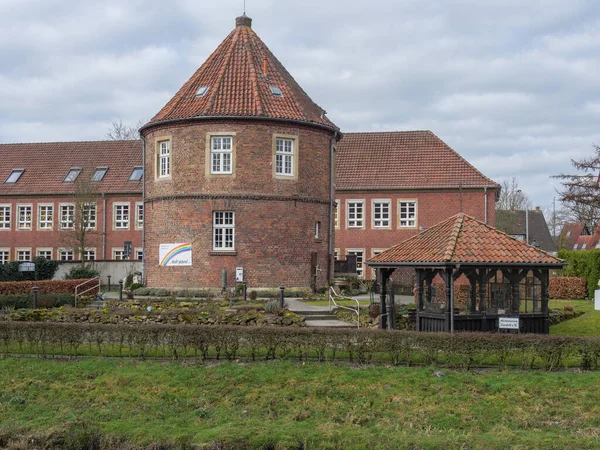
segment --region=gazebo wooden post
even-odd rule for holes
[[[479,271],[479,312],[482,313],[486,311],[486,294],[488,278],[487,275],[487,270],[482,267]]]
[[[540,269],[541,275],[541,299],[542,313],[546,314],[546,318],[544,320],[544,333],[548,334],[549,332],[550,321],[548,315],[549,289],[549,269],[545,268]]]
[[[387,292],[388,292],[386,309],[387,317],[387,329],[391,330],[395,329],[395,299],[394,288],[393,283],[391,278],[388,278],[387,283],[388,287],[387,288]]]
[[[451,322],[454,319],[450,317],[454,312],[454,305],[452,292],[453,282],[454,280],[452,275],[453,271],[453,267],[447,267],[444,271],[445,288],[446,306],[445,331],[447,332],[451,331]]]
[[[416,269],[416,286],[417,302],[416,328],[415,326],[416,331],[420,331],[420,322],[419,313],[424,310],[423,299],[423,279],[424,271],[421,269]]]
[[[470,283],[470,313],[476,313],[477,307],[477,275],[474,271],[469,273],[468,277],[467,277]]]
[[[380,304],[379,327],[381,329],[387,329],[387,317],[386,313],[387,309],[386,295],[387,291],[387,281],[391,273],[391,269],[383,268],[380,269],[381,277],[381,283]]]

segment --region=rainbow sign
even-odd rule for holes
[[[174,266],[192,266],[192,243],[175,243],[173,244],[160,244],[159,249],[159,266],[163,267]]]

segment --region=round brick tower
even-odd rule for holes
[[[331,274],[333,191],[332,167],[334,144],[340,136],[338,128],[326,117],[324,110],[314,103],[253,31],[250,18],[244,16],[236,18],[236,27],[177,93],[141,130],[144,141],[145,165],[144,189],[145,211],[145,276],[148,286],[168,288],[221,288],[225,269],[228,288],[235,285],[236,269],[241,268],[249,287],[322,287]]]

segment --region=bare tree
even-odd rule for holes
[[[561,180],[562,189],[558,190],[561,202],[571,213],[575,221],[585,223],[589,226],[591,230],[595,230],[600,220],[600,185],[599,181],[600,163],[600,146],[594,145],[594,154],[592,157],[579,160],[571,160],[573,167],[580,173],[570,174],[561,174],[553,177]]]
[[[528,209],[532,209],[532,203],[524,192],[520,189],[516,177],[514,177],[510,180],[504,180],[501,184],[501,190],[499,198],[496,204],[496,209],[501,210],[512,211]]]
[[[136,140],[140,138],[138,129],[145,124],[141,119],[133,126],[128,125],[122,118],[120,118],[112,121],[109,130],[106,135],[107,139],[112,140]]]

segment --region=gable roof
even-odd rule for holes
[[[504,232],[509,235],[513,236],[520,235],[525,239],[527,232],[527,228],[529,228],[529,244],[537,243],[540,248],[548,252],[556,252],[556,246],[548,227],[542,211],[538,209],[532,210],[496,210],[496,225],[497,229]]]
[[[142,193],[142,181],[128,181],[134,167],[142,167],[142,144],[140,140],[121,141],[60,142],[48,143],[32,143],[0,144],[0,196],[66,194],[75,192],[75,184],[62,182],[71,168],[82,168],[78,180],[90,180],[97,167],[109,167],[102,181],[92,183],[100,193]],[[17,183],[4,183],[14,169],[25,169]]]
[[[422,188],[452,188],[487,187],[498,190],[499,184],[486,177],[445,143],[431,131],[402,131],[394,132],[345,133],[336,148],[336,190],[353,189],[399,189]]]
[[[460,213],[414,236],[370,259],[367,263],[372,266],[431,265],[461,264],[474,265],[494,265],[498,264],[523,265],[538,264],[542,265],[563,266],[563,261],[544,251],[509,236],[467,215]]]
[[[251,28],[251,19],[245,16],[236,18],[236,27],[174,96],[143,128],[155,123],[164,121],[202,117],[213,117],[234,116],[287,119],[322,125],[337,130],[339,129],[325,116],[326,112],[314,103],[259,37]],[[282,96],[274,96],[271,90],[271,85],[281,90]],[[208,88],[203,95],[196,95],[201,87]]]
[[[564,248],[570,250],[574,249],[575,244],[579,244],[578,240],[583,236],[588,236],[591,234],[586,224],[582,222],[576,223],[565,223],[563,227],[559,236],[559,244],[560,248]],[[580,244],[577,249],[580,249]]]

